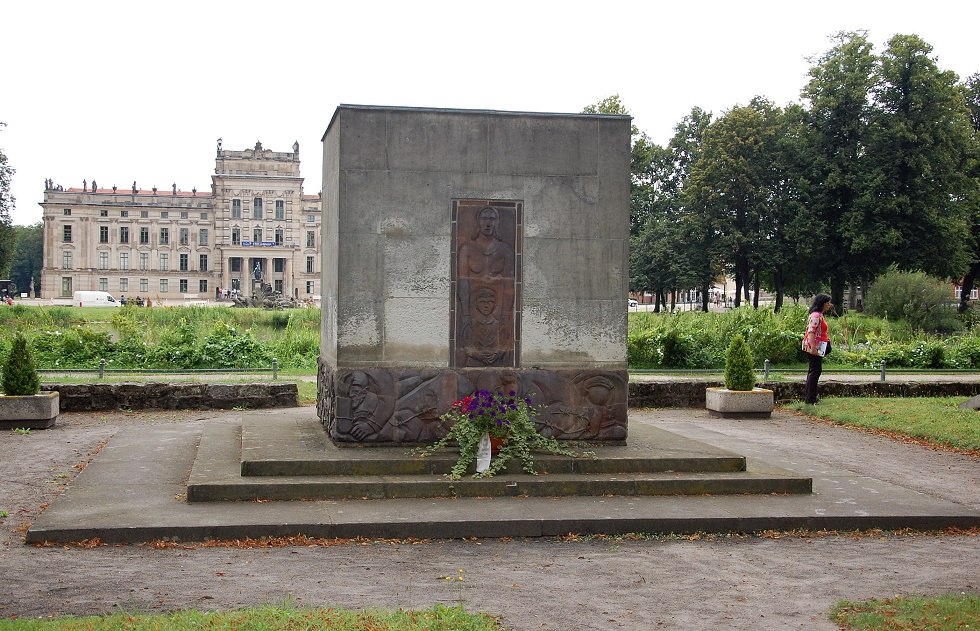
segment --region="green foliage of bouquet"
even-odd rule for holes
[[[557,455],[576,457],[577,453],[561,444],[555,439],[543,436],[537,432],[532,416],[533,409],[529,398],[521,398],[512,390],[506,395],[479,389],[472,394],[454,402],[450,410],[439,418],[452,426],[447,435],[435,443],[419,450],[422,457],[427,457],[446,447],[451,442],[456,442],[459,448],[459,456],[449,475],[452,480],[460,479],[475,462],[482,436],[486,434],[504,440],[499,453],[492,458],[489,468],[481,473],[476,473],[473,477],[489,477],[504,469],[510,460],[517,458],[521,460],[524,472],[535,475],[532,450],[542,451]]]
[[[26,340],[22,335],[17,335],[13,341],[10,352],[4,363],[2,373],[2,386],[5,393],[11,396],[31,396],[38,393],[40,386],[40,380]]]

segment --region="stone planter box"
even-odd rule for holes
[[[28,428],[35,429],[42,429],[51,427],[55,422],[59,414],[59,392],[43,392],[36,395],[28,396],[0,396],[0,429]]]
[[[706,408],[712,416],[727,418],[770,418],[774,405],[774,394],[772,390],[760,388],[755,388],[750,391],[738,391],[725,388],[706,388]]]

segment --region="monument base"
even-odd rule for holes
[[[486,390],[529,399],[536,412],[535,421],[540,434],[562,440],[621,441],[627,437],[627,374],[625,370],[550,370],[518,368],[471,369],[467,368],[405,368],[349,367],[332,369],[321,361],[318,370],[318,415],[330,437],[338,443],[430,443],[445,435],[450,426],[439,418],[449,410],[454,402],[478,390]]]

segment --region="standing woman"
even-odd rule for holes
[[[818,403],[818,383],[822,370],[823,357],[831,352],[830,339],[828,333],[828,326],[823,314],[833,308],[833,304],[829,295],[821,293],[815,296],[809,310],[809,318],[802,345],[802,350],[808,354],[809,368],[806,379],[804,403],[812,405]]]

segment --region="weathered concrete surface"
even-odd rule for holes
[[[0,396],[0,429],[24,428],[37,429],[45,429],[50,427],[55,423],[59,413],[59,396],[57,392],[42,392],[32,396]]]
[[[236,408],[257,409],[279,407],[293,407],[298,405],[298,389],[295,383],[252,383],[234,384],[171,382],[150,383],[127,383],[57,384],[44,384],[41,389],[60,393],[60,411],[78,411],[128,409],[231,409]]]
[[[712,415],[727,418],[769,418],[774,406],[774,394],[772,390],[763,388],[755,388],[743,391],[712,387],[706,389],[706,408]]]
[[[925,529],[980,526],[980,505],[968,494],[946,491],[937,496],[914,491],[915,481],[907,481],[907,470],[892,481],[873,472],[859,473],[848,464],[809,457],[806,444],[795,439],[793,451],[787,451],[766,434],[794,421],[793,415],[782,413],[770,420],[736,421],[710,419],[704,424],[705,411],[680,410],[637,413],[634,418],[736,453],[745,452],[758,467],[772,466],[813,477],[813,494],[800,495],[649,497],[563,497],[445,498],[329,501],[188,503],[184,498],[187,477],[202,433],[201,425],[173,425],[120,432],[53,505],[45,511],[28,532],[28,541],[71,541],[97,537],[108,542],[128,542],[167,538],[194,540],[304,534],[317,537],[536,537],[578,533],[674,533],[808,529],[902,528]],[[263,413],[313,419],[312,407]],[[233,437],[237,417],[226,421]],[[863,460],[852,465],[865,468],[868,457],[854,454]],[[208,459],[212,467],[222,468],[220,459]],[[882,475],[894,468],[882,465]],[[716,431],[711,422],[722,423]]]

